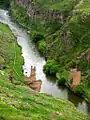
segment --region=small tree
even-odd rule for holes
[[[57,73],[58,83],[58,85],[64,85],[68,80],[69,76],[69,72],[66,70],[62,70],[64,71],[60,74],[61,73]]]
[[[45,53],[44,52],[46,48],[46,44],[45,40],[41,40],[40,42],[39,40],[39,50],[41,53]]]
[[[32,31],[31,37],[32,35],[32,40],[35,42],[37,42],[43,39],[44,39],[44,35],[42,33],[35,31],[33,33]]]
[[[85,86],[83,84],[79,84],[81,85],[77,85],[74,89],[71,90],[78,95],[83,96],[85,93]]]
[[[47,75],[51,75],[56,76],[56,72],[57,73],[59,68],[57,62],[54,60],[48,60],[44,66],[44,71],[46,74]]]

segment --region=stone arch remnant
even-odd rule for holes
[[[40,92],[41,87],[42,83],[42,80],[36,80],[36,67],[34,66],[35,67],[31,66],[31,72],[30,77],[26,77],[28,76],[24,75],[24,81],[27,82],[28,86],[32,89],[36,91]]]

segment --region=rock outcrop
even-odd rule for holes
[[[38,8],[36,8],[36,7],[32,1],[33,0],[16,0],[17,4],[18,4],[27,9],[27,15],[30,17],[35,19],[38,15],[41,16],[46,20],[50,21],[54,21],[62,24],[65,23],[67,15],[63,14],[63,12],[59,12],[55,10],[50,10],[42,9],[42,10]]]
[[[74,68],[70,70],[70,74],[69,78],[72,83],[71,84],[72,89],[73,88],[80,84],[81,74],[82,73],[78,70],[76,69],[78,68]]]
[[[89,65],[90,63],[90,51],[87,52],[83,53],[82,53],[80,57],[78,57],[78,59],[85,60],[89,61],[88,62]]]

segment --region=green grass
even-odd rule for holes
[[[8,26],[2,23],[0,23],[0,57],[3,59],[0,59],[1,64],[0,68],[3,69],[4,67],[6,68],[5,71],[9,73],[11,71],[13,71],[14,75],[14,77],[15,81],[19,82],[18,81],[19,78],[19,80],[23,80],[23,73],[21,72],[22,70],[23,58],[21,56],[21,49],[17,44],[15,41],[16,39],[12,32],[11,31],[8,27]],[[16,71],[20,71],[18,76],[17,72],[18,74],[18,72]]]
[[[77,0],[65,0],[58,2],[54,3],[51,7],[51,9],[59,10],[61,12],[70,12],[73,8],[74,6],[77,2]]]
[[[39,9],[43,9],[41,8],[51,10],[53,10],[51,9],[56,10],[60,12],[70,12],[74,6],[75,5],[79,2],[76,0],[59,0],[55,1],[49,0],[39,0],[39,2],[37,2],[37,4],[39,7]]]
[[[80,4],[77,5],[75,9],[79,11],[79,10],[82,11],[88,11],[89,13],[90,9],[90,1],[88,0],[81,0]]]
[[[11,84],[7,78],[8,74],[4,73],[4,75],[1,75],[0,73],[0,117],[4,119],[5,120],[20,120],[18,119],[25,120],[44,120],[51,120],[51,117],[52,113],[55,119],[56,120],[60,120],[58,119],[65,120],[89,120],[89,117],[82,113],[77,110],[76,109],[73,104],[66,100],[62,99],[57,99],[45,94],[40,94],[33,91],[26,86],[20,85],[15,86],[14,84]],[[57,115],[60,113],[64,114],[61,116]]]

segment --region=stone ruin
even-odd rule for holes
[[[32,89],[38,92],[40,92],[41,87],[42,83],[42,80],[36,80],[36,67],[33,68],[33,66],[31,66],[31,72],[30,77],[26,77],[28,76],[24,75],[24,81],[27,82],[28,86]]]
[[[69,78],[71,83],[71,88],[75,88],[76,86],[80,84],[81,74],[80,70],[79,70],[76,68],[71,68],[70,70],[70,74]]]

